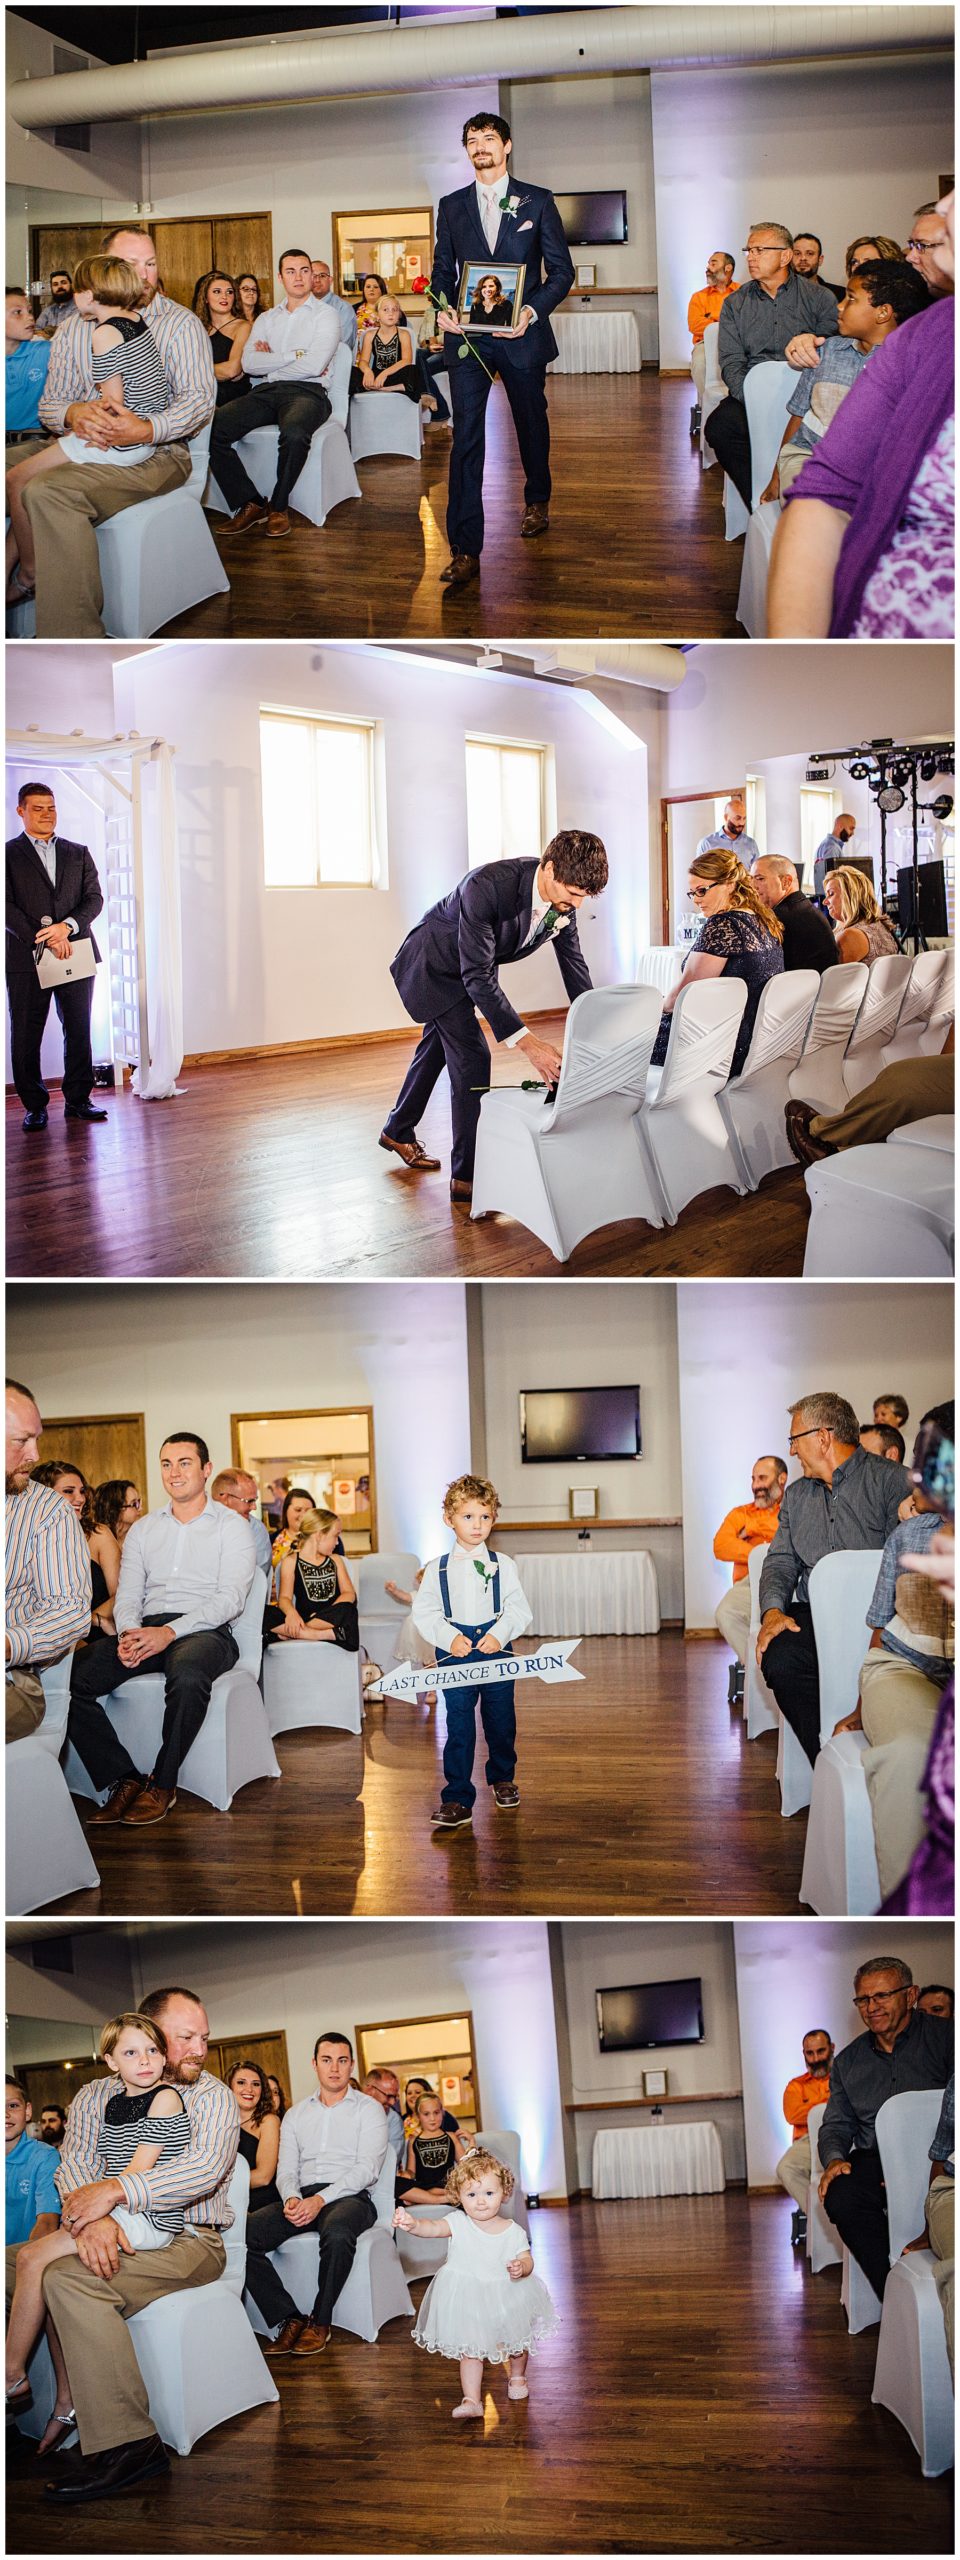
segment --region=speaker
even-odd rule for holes
[[[919,932],[923,937],[945,938],[949,931],[944,863],[941,859],[920,863],[917,876],[919,884]],[[912,935],[915,930],[914,903],[914,874],[911,866],[899,870],[897,876],[897,898],[899,923],[902,934]]]
[[[814,872],[814,893],[816,898],[822,898],[827,875],[842,865],[860,870],[874,887],[874,866],[872,857],[844,852],[836,856],[819,857],[815,859]]]

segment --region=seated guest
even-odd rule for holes
[[[175,1804],[178,1770],[204,1723],[214,1680],[237,1662],[238,1648],[231,1627],[242,1611],[256,1566],[248,1527],[207,1496],[211,1466],[205,1441],[193,1433],[174,1433],[160,1447],[160,1472],[169,1500],[132,1527],[124,1545],[114,1611],[119,1637],[101,1636],[76,1657],[72,1673],[68,1734],[96,1790],[110,1789],[106,1803],[88,1816],[91,1826],[145,1827],[163,1820]],[[159,1670],[164,1679],[165,1705],[160,1747],[152,1772],[140,1773],[106,1713],[103,1699],[133,1679]]]
[[[933,1057],[919,1056],[897,1062],[884,1070],[837,1114],[819,1113],[808,1104],[792,1100],[786,1107],[786,1134],[793,1153],[804,1167],[851,1146],[883,1142],[896,1127],[927,1117],[953,1113],[955,1098],[954,1058],[951,1053]]]
[[[954,2015],[954,1992],[951,1987],[940,1984],[931,1984],[919,1989],[917,2005],[918,2010],[926,2014],[952,2020]]]
[[[278,264],[284,298],[279,305],[261,316],[243,348],[243,371],[252,379],[245,396],[216,411],[211,434],[211,469],[232,511],[232,530],[244,533],[261,525],[270,539],[290,535],[289,499],[307,460],[313,436],[332,414],[325,378],[341,343],[337,314],[312,297],[312,265],[306,251],[285,250]],[[243,437],[262,426],[279,427],[277,474],[269,503],[263,500],[234,448]]]
[[[375,2098],[383,2108],[387,2121],[388,2140],[399,2161],[404,2151],[404,2131],[399,2106],[399,2082],[396,2074],[387,2068],[373,2070],[366,2075],[362,2084],[364,2093]]]
[[[50,341],[38,335],[27,294],[16,287],[7,287],[5,295],[5,418],[6,444],[8,448],[41,434],[39,404],[50,362]]]
[[[925,2228],[919,2237],[908,2244],[904,2253],[929,2247],[937,2260],[936,2281],[943,2314],[951,2378],[955,2369],[954,2338],[954,2259],[955,2237],[954,2214],[955,2177],[954,2076],[952,2072],[945,2090],[940,2115],[928,2155],[932,2165],[925,2207]]]
[[[949,2023],[918,2014],[911,1967],[902,1959],[881,1957],[865,1961],[855,1973],[853,1998],[866,2030],[836,2056],[831,2069],[830,2093],[819,2136],[819,2151],[824,2167],[818,2191],[826,2213],[881,2301],[889,2271],[889,2231],[885,2189],[876,2137],[876,2115],[887,2098],[912,2089],[944,2089],[953,2069],[953,2028]]]
[[[903,254],[926,284],[931,294],[936,297],[952,294],[954,287],[953,274],[945,271],[935,255],[944,242],[944,225],[941,210],[934,201],[919,207],[912,220],[911,237],[907,240]]]
[[[227,2084],[236,2102],[240,2120],[239,2153],[248,2163],[250,2174],[250,2194],[248,2214],[280,2205],[281,2201],[276,2181],[281,2126],[267,2078],[257,2063],[247,2060],[237,2065],[228,2073]]]
[[[64,2109],[55,2103],[42,2107],[40,2114],[40,2141],[59,2151],[64,2138],[66,2126],[66,2115]]]
[[[73,281],[69,270],[55,271],[50,278],[49,298],[38,315],[36,325],[38,330],[52,335],[55,330],[74,310]]]
[[[250,272],[245,272],[235,279],[238,311],[242,317],[251,323],[260,316],[265,307],[258,278]]]
[[[414,402],[419,402],[421,395],[410,330],[401,325],[401,306],[394,297],[385,295],[380,298],[375,323],[363,331],[356,365],[351,369],[351,394],[391,391],[403,393]]]
[[[268,2083],[276,2113],[281,2122],[287,2111],[287,2101],[278,2079],[273,2075],[267,2075]]]
[[[121,1546],[133,1523],[141,1517],[142,1499],[138,1487],[125,1479],[106,1480],[94,1490],[96,1517],[111,1530],[118,1546]]]
[[[845,254],[845,267],[847,279],[864,263],[875,263],[879,260],[903,262],[907,252],[890,236],[877,234],[859,236],[848,245]]]
[[[839,334],[821,345],[816,365],[802,371],[788,403],[788,422],[771,478],[762,495],[762,502],[772,502],[793,485],[809,455],[816,452],[824,433],[870,357],[901,323],[929,307],[929,297],[921,277],[912,275],[905,263],[862,263],[851,275],[838,312]]]
[[[881,1394],[874,1399],[873,1408],[874,1423],[889,1422],[901,1429],[905,1428],[909,1415],[908,1401],[899,1393]]]
[[[238,1517],[247,1521],[253,1537],[256,1565],[271,1576],[273,1550],[270,1534],[263,1521],[253,1515],[258,1496],[257,1480],[241,1470],[222,1470],[213,1480],[211,1486],[211,1500],[225,1504]]]
[[[752,468],[749,427],[743,393],[747,373],[758,363],[783,360],[789,343],[802,332],[817,332],[827,338],[837,333],[837,304],[826,286],[794,272],[792,234],[782,225],[763,222],[750,228],[746,251],[750,280],[725,301],[719,320],[718,363],[729,394],[710,415],[703,435],[733,482],[749,512],[752,506]]]
[[[841,304],[843,298],[843,288],[823,278],[821,274],[823,247],[817,235],[798,230],[793,236],[793,265],[795,274],[820,282]]]
[[[90,1623],[91,1573],[87,1548],[76,1514],[47,1486],[32,1482],[32,1470],[39,1462],[38,1440],[44,1426],[30,1389],[9,1378],[6,1383],[6,1742],[16,1742],[34,1731],[43,1720],[45,1705],[40,1669],[57,1661],[86,1638]]]
[[[362,277],[360,281],[360,299],[356,308],[357,333],[361,337],[366,329],[375,326],[380,299],[388,290],[385,279],[374,272]]]
[[[403,2201],[405,2205],[433,2202],[437,2192],[445,2189],[450,2171],[462,2157],[466,2147],[460,2134],[444,2131],[442,2101],[433,2091],[420,2094],[416,2104],[417,2130],[407,2143],[404,2167]]]
[[[697,980],[731,975],[743,979],[747,988],[747,1002],[737,1033],[730,1074],[737,1077],[747,1055],[761,993],[769,978],[783,971],[782,928],[735,853],[718,851],[697,856],[691,866],[688,889],[702,919],[699,933],[684,964],[680,980],[667,997],[650,1064],[661,1065],[666,1058],[672,1012],[681,989]]]
[[[19,2252],[26,2244],[44,2239],[59,2227],[60,2199],[56,2183],[58,2150],[42,2132],[38,2141],[27,2132],[34,2113],[23,2082],[8,2074],[5,2091],[5,2218],[8,2288],[15,2279]],[[38,2454],[54,2450],[75,2423],[63,2352],[53,2324],[47,2319],[46,2337],[53,2361],[56,2380],[54,2412],[39,2442]],[[64,2124],[63,2111],[43,2109],[43,2116],[56,2114]]]
[[[357,345],[357,321],[355,308],[352,304],[333,291],[331,269],[326,261],[313,259],[312,263],[312,297],[319,302],[327,302],[330,308],[336,311],[341,339],[354,353]]]
[[[872,359],[786,499],[773,542],[767,603],[769,637],[952,638],[954,625],[953,302],[946,296],[902,325]],[[944,201],[944,243],[931,252],[945,275],[953,276],[953,196]],[[808,333],[798,341],[798,361],[816,362],[816,339]]]
[[[698,857],[706,853],[716,851],[736,851],[747,869],[751,869],[759,856],[759,848],[755,841],[746,831],[746,805],[742,794],[736,793],[725,804],[723,825],[720,829],[706,835],[699,841],[696,849]]]
[[[812,2171],[811,2142],[807,2127],[810,2109],[827,2102],[830,2084],[830,2066],[835,2048],[826,2030],[813,2030],[802,2036],[804,2072],[789,2081],[784,2091],[782,2103],[783,2114],[793,2130],[791,2144],[776,2166],[776,2177],[795,2202],[791,2230],[791,2246],[801,2246],[806,2240],[808,2192]]]
[[[419,2121],[417,2110],[420,2097],[437,2095],[429,2081],[419,2076],[413,2076],[406,2082],[404,2096],[404,2132],[409,2140],[416,2134]],[[453,2134],[459,2131],[458,2120],[445,2108],[442,2114],[442,2129]]]
[[[857,1704],[838,1730],[863,1730],[869,1746],[863,1762],[871,1804],[882,1897],[884,1901],[901,1881],[924,1834],[924,1815],[920,1791],[941,1696],[951,1677],[955,1647],[954,1609],[935,1581],[905,1566],[905,1559],[925,1555],[940,1527],[941,1513],[921,1483],[914,1483],[912,1515],[899,1522],[889,1535],[865,1623],[874,1631],[861,1670]],[[952,1404],[922,1417],[952,1442],[954,1423]]]
[[[199,278],[194,290],[192,307],[209,335],[217,387],[216,398],[218,408],[246,393],[248,386],[242,367],[243,350],[251,333],[252,322],[240,314],[238,306],[238,291],[234,280],[220,270],[211,270]]]
[[[329,1511],[310,1508],[304,1516],[281,1566],[278,1605],[280,1622],[271,1628],[271,1635],[282,1641],[332,1641],[349,1652],[359,1651],[359,1630],[356,1594],[343,1557],[340,1521]]]
[[[277,2181],[282,2203],[252,2215],[247,2228],[246,2287],[274,2335],[262,2344],[266,2356],[314,2355],[326,2348],[337,2299],[348,2277],[359,2236],[377,2220],[372,2197],[389,2146],[383,2105],[351,2087],[353,2047],[340,2031],[326,2031],[317,2038],[313,2059],[318,2091],[287,2110],[281,2130]],[[301,2316],[269,2254],[293,2238],[319,2247],[318,2290],[309,2319]]]
[[[907,1470],[868,1455],[859,1447],[859,1426],[854,1409],[842,1396],[825,1391],[806,1396],[791,1407],[790,1451],[798,1458],[803,1476],[785,1489],[776,1534],[765,1560],[760,1583],[761,1624],[756,1649],[757,1661],[780,1709],[813,1764],[820,1749],[819,1671],[808,1593],[809,1571],[825,1554],[882,1547],[897,1523],[900,1506],[913,1491]]]
[[[279,1525],[273,1540],[272,1559],[278,1586],[280,1565],[289,1553],[304,1518],[314,1507],[313,1497],[306,1488],[291,1487],[288,1480],[280,1500]]]
[[[862,1423],[860,1431],[860,1445],[873,1455],[888,1459],[901,1465],[905,1463],[906,1448],[903,1436],[897,1428],[890,1424]]]
[[[63,1461],[46,1461],[33,1471],[33,1481],[45,1484],[66,1501],[78,1520],[85,1540],[90,1561],[92,1584],[90,1634],[114,1632],[112,1608],[119,1578],[120,1552],[117,1541],[109,1527],[96,1519],[94,1491],[80,1470]]]
[[[831,928],[818,908],[801,892],[796,866],[784,857],[762,856],[754,863],[751,876],[762,898],[777,917],[783,931],[783,964],[785,970],[815,970],[820,975],[838,963],[839,956]]]
[[[718,321],[723,305],[729,294],[738,290],[734,280],[735,258],[731,252],[713,252],[706,262],[706,286],[693,294],[688,305],[687,320],[692,342],[690,369],[696,392],[696,404],[691,413],[690,430],[692,436],[699,436],[702,420],[702,405],[705,387],[705,329]]]
[[[715,1611],[716,1624],[741,1666],[745,1662],[751,1607],[748,1558],[756,1545],[770,1544],[775,1534],[788,1473],[787,1463],[779,1456],[763,1456],[752,1465],[752,1500],[729,1511],[715,1537],[712,1548],[716,1558],[733,1566],[733,1583]]]
[[[824,887],[824,903],[832,923],[841,962],[872,962],[880,957],[896,955],[897,945],[891,929],[883,915],[871,882],[857,866],[841,864],[827,874]]]

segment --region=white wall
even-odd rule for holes
[[[598,288],[620,288],[614,301],[604,299],[600,309],[633,308],[637,313],[643,359],[657,359],[657,296],[633,300],[629,288],[656,285],[656,211],[654,198],[650,76],[644,73],[613,75],[581,81],[561,80],[504,84],[500,109],[510,124],[513,137],[512,162],[521,178],[560,194],[624,188],[627,196],[627,243],[595,248],[570,242],[573,261],[594,263]]]
[[[748,2186],[767,2186],[774,2182],[776,2162],[788,2146],[789,2131],[782,2113],[782,2093],[789,2079],[803,2069],[802,2038],[809,2029],[825,2028],[840,2050],[864,2030],[852,2002],[853,1977],[858,1966],[878,1954],[900,1956],[910,1964],[917,1986],[931,1980],[954,1983],[954,1935],[949,1923],[873,1919],[830,1924],[809,1919],[788,1928],[776,1922],[734,1924],[743,2078]]]
[[[713,1560],[714,1533],[730,1507],[750,1499],[750,1471],[755,1457],[768,1453],[788,1455],[789,1402],[802,1394],[828,1387],[848,1396],[864,1420],[877,1394],[895,1388],[907,1397],[913,1429],[924,1411],[953,1393],[953,1315],[951,1286],[931,1283],[919,1294],[908,1285],[800,1283],[685,1283],[678,1291],[679,1398],[684,1492],[683,1536],[687,1626],[710,1626],[718,1600],[729,1586],[730,1568]]]
[[[661,365],[677,368],[689,362],[688,297],[703,284],[706,259],[715,248],[730,249],[737,257],[737,277],[747,278],[742,250],[751,223],[774,218],[792,230],[811,227],[824,242],[824,274],[840,283],[846,243],[876,226],[903,244],[915,207],[937,195],[939,173],[953,169],[952,65],[946,55],[675,73],[654,73],[651,83],[658,240]]]
[[[209,1444],[215,1469],[230,1463],[230,1412],[369,1403],[373,1404],[380,1546],[386,1551],[436,1553],[440,1534],[440,1501],[445,1484],[470,1462],[464,1298],[459,1283],[435,1287],[397,1282],[386,1285],[206,1285],[87,1286],[83,1293],[82,1343],[78,1346],[75,1288],[25,1286],[10,1293],[7,1346],[11,1372],[29,1382],[43,1410],[58,1416],[133,1411],[145,1413],[149,1502],[163,1499],[158,1470],[159,1443],[170,1428],[195,1428]]]
[[[748,650],[708,642],[689,652],[685,683],[665,701],[663,715],[663,792],[713,790],[719,773],[767,770],[769,759],[841,747],[884,736],[915,742],[951,736],[954,712],[952,650],[944,643],[859,643],[855,649],[788,643],[755,644]]]
[[[728,1922],[704,1923],[673,1922],[564,1923],[562,1933],[574,2099],[616,2099],[639,2092],[637,2113],[623,2106],[614,2116],[587,2113],[576,2118],[580,2184],[590,2187],[593,2139],[598,2130],[650,2120],[642,2098],[642,2069],[667,2068],[669,2096],[690,2097],[694,2115],[702,2114],[717,2124],[728,2179],[745,2175],[742,2110],[739,2098],[700,2110],[695,2103],[701,2093],[739,2092],[741,2072],[732,1930]],[[601,2053],[594,1996],[597,1989],[686,1977],[699,1974],[703,1984],[704,2043],[639,2053]],[[665,2122],[688,2121],[685,2111],[670,2110]]]
[[[6,113],[7,280],[26,282],[29,274],[28,236],[30,224],[98,220],[102,211],[133,209],[140,193],[140,138],[137,124],[106,124],[93,129],[90,152],[56,145],[40,134],[27,132]],[[95,58],[7,11],[5,25],[8,81],[48,76],[57,68],[85,69]]]
[[[632,727],[598,729],[592,697],[547,684],[488,675],[374,646],[228,643],[204,645],[200,686],[195,645],[187,642],[123,661],[116,673],[117,725],[167,737],[175,747],[183,912],[185,1037],[188,1054],[410,1026],[389,974],[389,963],[410,925],[467,870],[464,734],[470,729],[543,742],[554,747],[558,826],[586,826],[602,834],[610,857],[613,887],[581,921],[583,944],[597,984],[621,981],[634,975],[649,895],[647,845],[648,755],[640,725],[655,742],[660,718],[658,698],[630,688]],[[388,884],[377,890],[266,891],[263,880],[259,782],[258,713],[262,701],[319,711],[362,711],[383,722],[388,824]],[[529,1012],[564,1000],[555,960],[546,953],[504,974],[506,990]],[[37,678],[34,716],[45,716],[41,675]]]

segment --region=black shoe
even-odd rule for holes
[[[64,1119],[74,1119],[89,1122],[100,1122],[108,1120],[107,1110],[95,1106],[89,1101],[79,1105],[65,1105]]]
[[[153,2434],[148,2438],[107,2450],[93,2456],[63,2454],[58,2459],[56,2476],[45,2483],[45,2495],[62,2503],[78,2502],[120,2494],[147,2479],[169,2470],[169,2459],[159,2436]]]
[[[791,2231],[791,2246],[795,2248],[805,2246],[807,2234],[807,2217],[801,2209],[797,2208],[792,2214]]]
[[[744,1668],[736,1658],[729,1668],[728,1679],[728,1705],[734,1707],[742,1704],[744,1695]]]
[[[46,1107],[39,1110],[30,1111],[25,1114],[22,1123],[23,1131],[30,1132],[45,1129],[48,1125],[48,1113]]]
[[[691,438],[699,438],[702,424],[702,412],[700,406],[696,406],[691,410],[690,423],[690,430]]]

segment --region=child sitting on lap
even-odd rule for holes
[[[484,2361],[508,2364],[508,2399],[527,2400],[527,2352],[558,2326],[558,2317],[545,2285],[533,2272],[533,2257],[520,2229],[501,2211],[515,2184],[511,2170],[492,2154],[478,2147],[467,2152],[448,2177],[448,2193],[463,2210],[438,2219],[413,2218],[404,2204],[395,2210],[394,2226],[450,2240],[446,2262],[432,2279],[423,2298],[412,2335],[417,2345],[459,2361],[462,2399],[452,2412],[454,2419],[483,2419],[482,2384]]]
[[[490,1552],[486,1543],[496,1521],[500,1498],[490,1482],[468,1473],[448,1486],[442,1513],[456,1541],[445,1556],[431,1561],[413,1598],[413,1620],[421,1636],[436,1647],[437,1665],[492,1656],[506,1649],[530,1626],[532,1617],[513,1561]],[[446,1737],[443,1758],[444,1782],[440,1807],[432,1818],[434,1827],[444,1831],[470,1824],[476,1795],[472,1774],[476,1742],[476,1713],[478,1705],[488,1749],[485,1775],[499,1810],[517,1808],[515,1686],[511,1680],[475,1686],[468,1681],[463,1687],[445,1691]]]
[[[929,307],[930,297],[924,281],[905,260],[868,261],[852,272],[838,314],[838,335],[822,341],[818,364],[801,372],[788,405],[789,420],[770,482],[762,493],[761,503],[768,503],[787,493],[809,455],[815,452],[834,416],[873,352],[904,321]]]
[[[169,407],[171,393],[154,339],[139,309],[143,295],[142,281],[130,262],[110,255],[82,260],[75,271],[74,302],[81,319],[93,321],[93,379],[105,415],[119,406],[146,420]],[[6,544],[7,602],[23,602],[33,591],[35,567],[32,531],[22,492],[37,475],[68,464],[135,467],[154,454],[154,441],[100,448],[71,431],[12,466],[5,477],[10,525]]]

